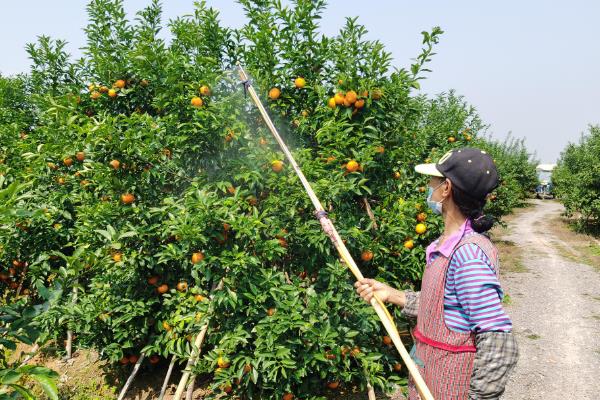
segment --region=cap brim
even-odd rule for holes
[[[437,167],[436,169],[436,164],[430,163],[426,164],[420,164],[415,167],[416,172],[421,174],[439,177],[444,177],[444,175],[438,171]]]

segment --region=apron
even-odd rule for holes
[[[485,236],[477,233],[473,233],[466,236],[458,243],[449,258],[440,255],[426,267],[423,276],[417,318],[417,325],[413,332],[415,340],[415,346],[411,353],[423,378],[432,394],[435,400],[468,400],[468,395],[476,350],[473,333],[467,332],[456,332],[449,329],[444,322],[444,295],[447,271],[454,252],[460,246],[471,243],[476,244],[485,254],[491,262],[496,275],[499,273],[497,251],[489,239]],[[409,400],[420,400],[413,380],[409,376]]]

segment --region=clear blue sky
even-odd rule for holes
[[[381,40],[394,57],[394,64],[399,67],[407,66],[420,50],[420,32],[438,24],[445,31],[431,65],[432,73],[422,84],[424,93],[435,94],[453,88],[477,108],[485,122],[489,123],[494,137],[502,139],[511,131],[514,137],[525,137],[528,148],[537,153],[542,162],[554,162],[568,141],[577,141],[589,123],[600,123],[600,55],[596,28],[600,14],[600,1],[588,0],[555,1],[551,0],[509,0],[498,2],[467,0],[446,1],[442,0],[421,1],[391,0],[329,0],[329,7],[321,23],[323,33],[334,35],[343,24],[345,16],[357,16],[369,31],[369,38]],[[0,73],[5,75],[28,71],[29,63],[24,46],[42,34],[68,40],[71,53],[78,56],[84,41],[82,29],[86,22],[85,0],[41,1],[43,0],[2,1],[0,8],[4,17],[0,29]],[[208,4],[220,9],[224,25],[238,27],[243,24],[244,18],[241,8],[234,0],[208,0]],[[193,0],[163,0],[165,20],[192,11]],[[126,9],[132,15],[148,3],[144,0],[125,0]]]

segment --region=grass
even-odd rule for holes
[[[586,234],[574,232],[571,227],[571,222],[566,218],[562,216],[558,216],[551,220],[549,225],[560,241],[555,243],[558,251],[561,256],[571,261],[588,265],[592,267],[600,273],[600,242],[592,236]]]
[[[541,338],[541,336],[536,334],[529,334],[531,335],[527,335],[526,337],[532,340],[537,340]]]
[[[509,294],[505,294],[504,299],[503,297],[502,303],[506,305],[511,305],[512,303],[512,299],[510,295]]]
[[[499,239],[492,239],[497,248],[499,253],[501,273],[519,273],[528,272],[528,269],[524,265],[522,259],[523,252],[521,248],[511,241]]]

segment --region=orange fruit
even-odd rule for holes
[[[118,252],[113,254],[112,258],[114,262],[120,262],[122,259],[122,254]]]
[[[334,109],[338,106],[337,105],[336,101],[334,97],[332,97],[328,99],[327,106],[332,109]]]
[[[231,225],[227,223],[223,223],[223,230],[226,232],[230,230],[231,229]]]
[[[354,104],[354,105],[356,109],[360,109],[364,107],[365,103],[365,100],[363,99],[358,99]]]
[[[116,170],[120,168],[120,166],[121,162],[115,159],[111,161],[110,160],[109,164],[112,168]]]
[[[357,94],[355,91],[351,90],[347,92],[345,96],[345,100],[347,100],[350,104],[354,104],[357,100]]]
[[[427,216],[427,214],[425,213],[419,213],[417,216],[417,221],[422,222],[424,222],[426,220]]]
[[[276,100],[280,97],[281,93],[280,89],[276,87],[274,87],[270,89],[268,93],[268,97],[272,100]]]
[[[168,285],[166,284],[162,284],[157,288],[157,292],[160,294],[162,294],[166,293],[169,289]]]
[[[243,373],[245,374],[251,372],[252,368],[253,367],[249,364],[246,364],[243,369]]]
[[[278,239],[279,243],[281,247],[287,248],[288,246],[288,244],[286,240],[284,239],[286,238],[281,237],[279,238]]]
[[[450,143],[454,143],[456,139],[454,138],[456,137],[451,136],[449,137],[448,138],[448,142]]]
[[[228,384],[224,386],[223,387],[223,391],[226,393],[230,393],[232,390],[232,386]]]
[[[413,240],[407,240],[404,242],[404,246],[405,248],[410,250],[411,249],[414,247],[414,243]]]
[[[93,91],[90,95],[91,99],[94,100],[99,99],[97,98],[101,97],[101,93],[97,91]]]
[[[278,160],[275,160],[271,162],[271,167],[274,172],[278,173],[282,171],[284,165],[282,161]]]
[[[139,358],[137,355],[131,355],[127,358],[129,359],[129,363],[134,364],[136,364],[138,362]]]
[[[336,358],[335,354],[334,354],[329,351],[328,350],[325,354],[325,358],[329,360],[334,360]]]
[[[359,163],[354,160],[350,160],[346,165],[346,170],[349,172],[354,172],[358,170],[359,168]]]
[[[326,160],[327,163],[330,163],[336,160],[336,157],[332,156],[328,156]]]
[[[48,168],[52,169],[53,170],[59,169],[58,168],[58,166],[55,166],[57,165],[51,162],[48,162],[47,164]]]
[[[108,91],[108,96],[112,98],[114,98],[118,95],[117,94],[116,90],[112,89],[111,89],[109,90]]]
[[[107,93],[109,89],[107,88],[109,87],[104,86],[100,86],[99,91],[102,93]]]
[[[178,291],[182,292],[186,290],[187,290],[188,286],[187,282],[183,281],[182,281],[178,283],[176,287]]]
[[[364,90],[361,95],[361,96],[366,98],[366,96],[367,98],[369,94],[368,90]]]
[[[167,331],[170,331],[172,329],[170,325],[167,321],[163,321],[162,324],[163,329]]]
[[[345,94],[341,92],[339,92],[334,95],[334,98],[336,105],[342,105],[344,102],[345,98]]]
[[[129,363],[129,358],[125,356],[124,356],[119,360],[120,364],[125,365]]]
[[[471,141],[472,139],[471,135],[466,135],[465,138],[466,141]]]
[[[427,229],[425,224],[421,223],[420,223],[415,226],[415,230],[417,234],[421,234],[425,233]]]
[[[159,356],[155,355],[151,355],[153,356],[149,357],[149,362],[152,364],[157,364],[160,360]]]
[[[227,368],[230,366],[230,362],[226,359],[222,357],[219,357],[217,360],[217,364],[219,368]]]
[[[89,84],[88,86],[88,90],[91,92],[95,90],[94,89],[97,87],[93,84]]]
[[[399,363],[395,363],[393,366],[394,371],[399,372],[402,370],[402,365]]]
[[[209,96],[211,93],[211,91],[209,87],[205,85],[204,85],[199,88],[199,90],[200,94],[204,96]]]
[[[121,195],[121,202],[126,205],[131,204],[135,201],[135,197],[133,194],[129,193],[124,193],[126,194]]]
[[[385,345],[389,345],[388,346],[392,344],[392,339],[388,336],[384,336],[382,337],[382,341]]]
[[[82,151],[76,153],[76,158],[79,162],[83,162],[85,158],[85,153]]]
[[[301,113],[302,116],[304,117],[308,117],[309,113],[307,110],[303,110]]]
[[[294,395],[291,393],[287,393],[283,395],[282,400],[292,400],[294,399]]]
[[[192,106],[198,108],[202,106],[203,104],[203,100],[199,97],[196,96],[192,98],[190,102]]]
[[[57,178],[57,183],[61,185],[63,185],[67,182],[66,181],[64,177],[61,177]]]
[[[115,81],[113,85],[115,87],[120,89],[124,88],[126,84],[125,80],[121,79],[120,79],[116,81]]]
[[[204,260],[205,257],[203,253],[201,252],[194,252],[191,258],[191,260],[193,264],[197,264]]]
[[[339,386],[339,381],[333,381],[326,384],[329,389],[337,389]]]
[[[386,151],[385,150],[384,146],[377,146],[375,149],[376,153],[382,154]]]
[[[153,276],[148,277],[147,281],[149,285],[156,285],[158,283],[159,277],[155,275]]]
[[[427,189],[423,186],[422,186],[418,188],[419,192],[424,193],[426,190]]]
[[[66,158],[63,160],[63,164],[68,167],[69,167],[73,164],[73,160],[70,158]]]
[[[227,187],[227,192],[230,194],[235,194],[236,189],[235,188],[234,186],[231,186]]]
[[[296,88],[301,89],[305,87],[306,83],[305,79],[301,77],[297,77],[294,82]]]
[[[204,301],[206,298],[203,296],[199,294],[196,294],[194,297],[195,300],[199,302]]]
[[[263,137],[261,137],[259,141],[259,143],[262,147],[263,146],[267,145],[267,140]]]
[[[401,175],[402,174],[398,171],[395,171],[393,174],[393,178],[396,179],[400,179]]]
[[[361,257],[362,261],[366,262],[370,262],[373,258],[373,252],[369,251],[371,250],[366,250],[361,253]]]
[[[143,79],[144,80],[141,80],[140,84],[142,84],[140,85],[144,87],[148,86],[149,82],[147,79]]]
[[[380,100],[383,95],[383,91],[380,89],[374,89],[372,92],[372,98],[375,100]]]
[[[351,107],[352,105],[352,103],[346,98],[344,98],[343,105],[346,107]]]
[[[276,312],[276,308],[269,308],[267,311],[267,315],[269,316],[273,316]]]

